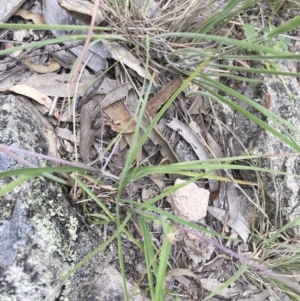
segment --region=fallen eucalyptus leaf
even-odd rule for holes
[[[245,243],[246,242],[249,236],[250,230],[247,224],[247,223],[241,213],[242,212],[237,212],[237,217],[235,221],[229,219],[226,224],[233,229],[242,239]],[[209,206],[207,210],[212,215],[217,219],[222,222],[223,222],[226,214],[226,211],[222,209],[210,206]]]
[[[33,75],[30,77],[24,79],[19,83],[21,84],[30,86],[47,95],[52,97],[66,97],[69,92],[70,97],[73,97],[75,93],[77,86],[77,92],[80,96],[84,94],[88,86],[91,85],[96,78],[95,75],[82,75],[79,82],[71,83],[73,84],[68,86],[69,74],[62,74],[51,73],[45,74]],[[96,94],[106,94],[111,91],[115,88],[116,82],[112,80],[105,78],[103,82],[96,92]]]
[[[24,64],[31,70],[35,72],[44,74],[47,73],[51,73],[55,72],[61,68],[60,64],[55,60],[52,58],[50,58],[48,62],[46,64],[42,65],[37,64],[33,63],[30,59],[23,59],[22,62]]]
[[[152,117],[154,113],[156,113],[160,108],[172,95],[179,87],[181,85],[181,81],[179,78],[175,78],[167,84],[156,94],[149,100],[146,106],[146,109],[149,115],[149,117]]]
[[[18,9],[14,15],[19,16],[26,20],[32,20],[34,24],[45,24],[45,21],[43,15],[38,13],[33,13],[27,10],[23,9]]]
[[[2,90],[2,92],[7,91],[15,92],[15,93],[23,95],[35,100],[36,101],[44,106],[49,110],[51,109],[52,105],[52,100],[47,96],[33,88],[29,86],[23,85],[15,85],[15,86],[5,89]],[[55,112],[54,116],[58,119],[59,118],[59,114]]]

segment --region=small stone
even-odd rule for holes
[[[184,219],[192,222],[196,222],[205,217],[207,210],[209,198],[209,191],[205,189],[198,187],[195,183],[191,183],[177,190],[173,193],[167,198],[168,202],[170,203],[175,215]],[[179,179],[175,180],[175,185],[177,185],[186,182],[186,181]]]

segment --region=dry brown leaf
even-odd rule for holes
[[[106,115],[113,120],[115,119],[124,120],[127,118],[131,118],[131,115],[117,102],[114,103],[103,110]],[[132,140],[133,134],[131,133],[125,134],[127,133],[123,134],[129,146],[130,145],[132,144]],[[138,155],[138,158],[135,159],[138,161],[139,161],[141,156],[141,151]]]
[[[80,154],[84,162],[86,163],[91,162],[89,158],[92,146],[93,143],[97,132],[97,130],[93,129],[92,128],[92,123],[93,121],[100,111],[100,107],[98,106],[99,100],[95,98],[92,99],[82,106],[81,110],[80,119],[80,140],[79,144]]]
[[[163,87],[154,97],[149,100],[146,106],[146,110],[151,118],[155,112],[156,113],[159,109],[171,96],[179,87],[181,85],[181,81],[180,78],[175,78],[170,82]]]
[[[147,70],[146,70],[141,66],[140,62],[137,57],[133,55],[130,51],[120,44],[116,42],[104,41],[103,41],[105,45],[110,52],[112,58],[123,63],[138,73],[141,77],[149,79],[151,78]]]
[[[23,85],[15,85],[15,86],[5,89],[1,90],[2,92],[7,91],[15,92],[15,93],[23,95],[35,100],[36,101],[44,106],[49,110],[51,109],[52,105],[52,100],[47,96],[33,88],[29,86]],[[59,118],[59,114],[55,112],[54,116],[58,119]]]
[[[106,107],[106,106],[103,102],[105,98],[109,98],[109,102],[114,102],[126,96],[128,91],[131,87],[131,85],[125,84],[121,85],[120,89],[116,88],[114,89],[105,96],[103,94],[102,99],[99,99],[99,96],[95,96],[86,104],[82,107],[81,114],[81,129],[80,150],[81,156],[85,162],[89,162],[89,157],[92,145],[96,134],[95,130],[91,128],[92,122],[99,113],[102,108],[104,112],[111,120],[127,120],[126,125],[131,117],[119,104],[114,103]],[[124,133],[124,136],[128,144],[130,144],[132,137],[128,134]]]
[[[112,121],[106,122],[106,125],[109,125],[113,131],[118,132],[129,133],[133,133],[135,129],[136,125],[136,123],[134,119],[130,116],[128,116],[128,117],[122,120]]]
[[[32,20],[34,24],[45,24],[45,21],[43,15],[38,13],[33,13],[27,10],[23,9],[19,9],[14,15],[19,16],[26,20]]]
[[[150,132],[149,137],[154,144],[159,146],[161,147],[160,151],[163,157],[167,158],[166,163],[168,159],[171,163],[178,163],[178,159],[177,156],[172,148],[169,144],[165,139],[157,127],[156,127]],[[126,101],[126,107],[129,113],[133,116],[135,116],[137,104],[138,101],[136,95],[132,93],[130,93],[131,91],[130,90],[127,98]],[[146,111],[143,115],[143,116],[140,128],[141,128],[141,135],[146,131],[151,122],[147,112]]]
[[[25,59],[21,61],[31,70],[35,72],[44,74],[47,73],[51,73],[55,72],[61,68],[60,64],[55,60],[52,58],[50,58],[48,62],[46,64],[42,65],[37,64],[33,63],[30,59]]]
[[[158,178],[152,177],[149,178],[158,186],[158,187],[160,191],[161,194],[164,190],[165,186],[165,182],[162,180]]]

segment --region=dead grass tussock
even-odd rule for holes
[[[185,39],[183,42],[181,38],[170,37],[160,38],[155,38],[157,35],[165,33],[197,33],[204,23],[216,12],[217,8],[215,2],[206,0],[201,1],[192,0],[188,1],[184,0],[175,0],[161,1],[157,2],[153,0],[145,1],[138,0],[132,1],[117,1],[105,0],[102,4],[102,8],[105,19],[110,27],[114,29],[116,34],[120,34],[132,41],[130,47],[136,47],[135,54],[139,56],[141,61],[145,61],[146,54],[144,42],[147,35],[151,40],[151,51],[150,56],[155,60],[165,60],[159,63],[163,69],[166,65],[173,65],[173,61],[183,59],[183,54],[177,50],[184,50],[191,47],[196,47],[201,48],[209,46],[210,43],[195,43],[190,39]],[[152,63],[156,65],[158,61]],[[176,55],[174,51],[177,51]]]

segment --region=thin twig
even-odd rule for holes
[[[37,167],[30,163],[26,160],[12,153],[13,152],[18,153],[22,153],[31,156],[36,157],[58,163],[70,166],[81,168],[87,171],[94,172],[100,174],[102,174],[107,177],[115,179],[119,178],[113,175],[108,172],[103,171],[97,168],[92,167],[87,165],[75,162],[71,162],[66,160],[50,156],[41,154],[34,152],[17,148],[16,147],[8,146],[4,144],[0,144],[0,152],[3,152],[10,156],[17,161],[28,167]]]

